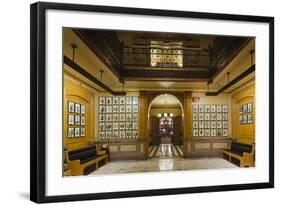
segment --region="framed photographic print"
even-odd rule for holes
[[[205,112],[210,112],[210,105],[205,105]]]
[[[228,106],[227,105],[223,105],[222,107],[222,111],[225,113],[229,112],[228,111]]]
[[[215,105],[211,105],[211,112],[214,113],[216,112],[216,106]]]
[[[113,122],[118,122],[119,120],[119,114],[113,114]]]
[[[112,97],[106,97],[106,105],[111,105],[112,103]]]
[[[243,117],[243,124],[247,124],[248,120],[247,119],[247,114],[244,114]]]
[[[133,121],[138,121],[138,114],[133,114],[132,117]]]
[[[222,136],[222,130],[221,129],[217,129],[217,133],[216,133],[218,137]]]
[[[133,107],[133,112],[136,113],[138,112],[138,107],[139,106],[135,105]]]
[[[68,117],[68,125],[74,125],[74,115],[69,114]]]
[[[80,123],[80,116],[79,115],[75,115],[75,125],[78,125],[79,127]]]
[[[106,106],[106,113],[112,113],[112,106]],[[111,99],[111,98],[110,97],[110,99]]]
[[[105,120],[105,115],[104,114],[100,114],[99,117],[99,122],[104,122]]]
[[[216,120],[216,113],[211,113],[210,121],[211,120],[212,121]]]
[[[198,127],[198,121],[193,121],[193,129],[197,129]]]
[[[133,103],[134,105],[138,105],[138,98],[139,97],[135,96],[133,98]]]
[[[75,110],[75,103],[71,101],[69,101],[68,104],[68,112],[73,113]]]
[[[211,124],[210,121],[205,121],[205,128],[209,128],[207,129],[211,128]]]
[[[205,137],[209,137],[210,135],[210,129],[205,129]]]
[[[198,113],[193,113],[193,120],[198,120]]]
[[[119,98],[117,97],[113,97],[113,105],[118,105],[119,103]]]
[[[244,104],[243,107],[243,113],[247,113],[248,109],[247,104]]]
[[[222,106],[221,105],[217,105],[216,108],[216,112],[222,112]]]
[[[132,108],[131,105],[127,105],[126,108],[126,112],[128,113],[132,112]]]
[[[203,105],[199,105],[199,112],[201,112],[201,113],[205,111],[205,106]]]
[[[74,128],[73,127],[69,127],[68,130],[68,138],[73,138],[74,136]]]
[[[199,136],[202,137],[204,136],[204,129],[199,129]]]
[[[228,121],[228,113],[223,113],[222,116],[222,120],[226,121],[227,119]]]
[[[125,123],[124,122],[120,122],[119,125],[120,130],[125,130],[126,126],[125,128]]]
[[[197,137],[198,135],[198,129],[193,129],[193,136]]]
[[[75,113],[80,113],[80,104],[76,103],[75,104]]]
[[[81,105],[81,114],[85,114],[86,112],[86,106],[85,105]]]
[[[131,105],[132,103],[132,97],[126,97],[126,103],[127,105]]]
[[[120,105],[125,105],[126,103],[125,97],[120,97],[119,101],[120,99]]]
[[[31,149],[30,158],[30,199],[38,203],[104,199],[130,197],[253,189],[274,187],[274,17],[165,10],[74,4],[40,2],[31,5],[30,28],[31,75],[30,80],[30,124]],[[152,116],[157,117],[158,111],[153,114],[153,106],[158,97],[178,107],[180,114],[173,113],[175,117],[182,116],[182,122],[173,121],[174,126],[184,131],[181,139],[183,147],[178,148],[185,154],[179,157],[181,162],[196,161],[196,157],[205,154],[203,168],[192,166],[182,169],[172,158],[173,166],[164,166],[159,156],[150,161],[146,157],[152,141],[146,133],[149,133]],[[242,132],[247,126],[254,127],[249,131],[252,138],[246,137],[251,149],[249,161],[239,157],[239,166],[220,155],[215,159],[212,168],[206,166],[210,161],[211,154],[220,153],[226,141],[229,146],[235,142],[231,137],[237,138],[242,145],[245,136]],[[137,170],[129,170],[129,166],[123,166],[124,170],[118,171],[109,168],[117,157],[137,162],[141,159],[153,164],[153,170],[149,170],[145,167]],[[110,156],[106,153],[92,160],[87,156],[86,164],[74,162],[73,158],[78,157],[81,163],[90,150],[95,150],[100,146],[107,146],[111,149]],[[120,121],[113,121],[113,106],[119,106]],[[69,127],[68,114],[74,114],[74,127]],[[228,83],[226,72],[234,74]],[[81,125],[83,116],[87,115],[87,123]],[[198,123],[198,129],[194,129],[192,119]],[[133,106],[139,106],[139,112],[135,114]],[[241,116],[244,123],[253,124],[240,126]],[[236,95],[237,88],[242,91],[241,96]],[[210,121],[206,120],[205,114],[210,114]],[[132,111],[126,112],[126,106],[130,106]],[[221,113],[222,120],[218,120],[217,113]],[[197,109],[192,103],[201,103]],[[139,122],[138,129],[134,129],[134,124]],[[239,114],[241,104],[243,114]],[[233,66],[235,61],[240,67]],[[248,102],[257,102],[249,106]],[[91,170],[95,165],[98,170]],[[144,47],[139,49],[140,42]],[[223,124],[218,126],[217,120]],[[66,170],[64,166],[64,158],[66,163]]]
[[[84,126],[85,124],[85,116],[81,116],[81,126]]]
[[[216,130],[217,131],[216,129],[211,129],[211,136],[213,137],[217,136]]]
[[[103,114],[104,112],[105,114],[105,106],[100,106],[99,109],[99,113]]]
[[[120,121],[125,121],[126,119],[126,115],[124,114],[120,114]]]
[[[119,106],[114,105],[113,108],[113,113],[118,113],[119,111]]]
[[[247,119],[248,119],[247,123],[250,124],[252,124],[253,123],[252,118],[252,114],[248,114]]]
[[[100,132],[99,135],[100,140],[101,139],[105,139],[105,132]]]
[[[253,112],[253,103],[248,103],[247,109],[249,114],[250,113]]]
[[[193,113],[198,112],[199,108],[198,110],[198,105],[192,105],[192,111],[195,112]]]
[[[75,127],[75,138],[81,137],[80,136],[80,128],[79,127]]]
[[[205,120],[208,120],[206,121],[210,120],[210,113],[206,113],[205,116]]]
[[[85,136],[85,128],[83,127],[81,128],[80,129],[80,136],[83,137]]]
[[[99,131],[104,131],[105,129],[105,123],[99,123]]]
[[[243,124],[243,115],[240,115],[239,118],[240,124]]]
[[[222,120],[222,114],[221,113],[217,113],[216,118],[216,120]]]
[[[99,103],[100,105],[104,105],[105,103],[105,97],[99,97]]]
[[[123,106],[123,105],[119,107],[120,111],[120,113],[122,113],[126,112],[126,106]],[[121,101],[120,100],[120,102],[121,102]]]
[[[132,134],[133,138],[138,138],[138,131],[133,131]]]
[[[112,120],[112,116],[113,115],[109,114],[104,115],[106,116],[106,120],[107,122],[111,122]]]

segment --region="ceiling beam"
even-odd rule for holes
[[[100,81],[98,79],[88,72],[83,68],[74,62],[69,58],[66,56],[64,56],[64,63],[77,72],[85,77],[89,80],[103,89],[113,95],[126,95],[126,92],[116,92],[114,91],[106,85]]]

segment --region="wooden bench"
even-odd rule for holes
[[[225,159],[229,161],[240,167],[252,167],[254,166],[254,162],[255,148],[254,144],[245,144],[240,142],[232,141],[230,147],[225,147],[222,154],[224,159]]]
[[[69,151],[64,151],[65,155],[65,161],[67,165],[67,166],[71,171],[71,175],[74,176],[83,175],[87,175],[107,163],[108,163],[108,154],[105,152],[107,151],[97,150],[97,146],[93,145],[95,146],[91,146],[77,150]]]

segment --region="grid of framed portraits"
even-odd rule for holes
[[[219,136],[227,137],[228,135],[228,105],[211,105],[195,104],[193,105],[192,106],[192,124],[193,136],[196,137],[221,137]]]
[[[86,105],[85,105],[71,101],[68,101],[67,112],[67,137],[70,138],[76,138],[85,137],[86,133],[85,125],[86,127]]]
[[[252,124],[253,122],[253,103],[246,103],[248,104],[244,104],[240,105],[239,118],[240,124]]]
[[[99,99],[99,139],[104,140],[132,139],[138,138],[138,136],[139,100],[137,96],[116,96],[112,97],[104,96],[100,96]]]

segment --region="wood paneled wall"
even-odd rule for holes
[[[246,87],[243,88],[236,92],[232,94],[232,122],[233,138],[239,141],[246,143],[251,143],[255,142],[255,84],[251,84],[250,86]],[[240,124],[239,117],[239,112],[240,106],[249,103],[253,103],[253,113],[252,111],[253,117],[253,123],[251,124]]]
[[[94,135],[94,131],[95,127],[93,126],[95,123],[94,115],[95,111],[95,93],[92,92],[80,83],[80,81],[70,76],[65,73],[64,76],[64,144],[68,149],[69,150],[78,149],[87,146],[88,141],[93,141]],[[68,117],[67,105],[68,101],[70,101],[80,103],[86,105],[86,115],[85,133],[86,133],[85,137],[77,138],[69,138],[67,137]]]

